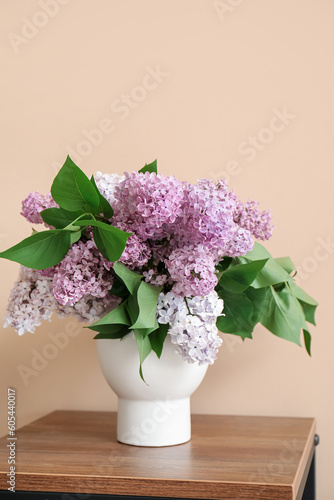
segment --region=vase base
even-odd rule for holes
[[[191,436],[190,398],[159,400],[143,400],[137,401],[118,398],[118,404],[117,427],[117,440],[122,443],[135,446],[156,447],[171,446],[185,443],[190,440]]]

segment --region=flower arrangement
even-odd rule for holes
[[[254,239],[268,240],[273,230],[270,211],[259,211],[257,202],[242,203],[224,181],[201,180],[196,184],[181,182],[173,176],[165,177],[157,173],[157,162],[146,164],[141,170],[122,175],[98,173],[90,179],[69,157],[54,179],[50,194],[30,193],[22,203],[22,215],[32,224],[44,224],[48,229],[33,234],[16,245],[0,253],[0,257],[21,263],[20,274],[11,292],[5,325],[15,328],[20,336],[27,331],[33,333],[43,320],[49,320],[54,312],[61,316],[72,315],[89,324],[89,328],[98,332],[95,338],[121,339],[130,332],[134,332],[140,356],[140,374],[143,379],[142,364],[152,350],[160,357],[167,334],[185,361],[212,365],[222,341],[219,331],[240,336],[243,340],[251,337],[256,324],[260,323],[275,335],[301,345],[300,338],[302,331],[306,349],[310,355],[311,338],[307,322],[315,324],[314,316],[317,303],[296,284],[292,275],[295,268],[289,257],[275,259]]]

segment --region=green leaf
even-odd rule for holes
[[[139,328],[136,330],[140,331],[143,337],[144,338],[149,335],[153,333],[152,332],[156,331],[159,327],[159,323],[158,322],[156,318],[156,320],[154,326],[147,328]]]
[[[157,174],[157,160],[154,160],[153,162],[149,164],[145,164],[145,166],[137,172],[142,173],[148,172],[152,173],[153,172]]]
[[[293,283],[289,284],[291,290],[294,295],[298,300],[303,310],[305,316],[305,320],[315,325],[316,324],[315,319],[315,313],[318,303],[310,296],[303,290],[293,282]]]
[[[55,208],[49,208],[44,210],[40,213],[43,220],[48,224],[55,227],[57,229],[62,229],[66,227],[72,223],[76,219],[81,216],[85,214],[84,210],[69,211],[62,208],[58,208],[54,207]]]
[[[127,301],[125,301],[110,312],[105,315],[99,320],[93,324],[88,327],[93,330],[100,331],[100,327],[106,325],[111,325],[120,324],[129,326],[131,323],[127,308]]]
[[[135,293],[143,277],[143,276],[136,273],[132,271],[120,262],[114,262],[113,269],[117,275],[124,283],[126,287],[132,295]]]
[[[262,314],[265,313],[266,309],[268,306],[270,300],[269,287],[261,288],[256,288],[250,287],[244,291],[244,292],[248,299],[252,302],[253,310],[253,314],[251,319],[251,323],[255,326],[259,322],[261,321]]]
[[[168,332],[170,325],[168,324],[159,324],[159,328],[152,333],[150,334],[149,338],[152,348],[152,349],[156,354],[158,358],[160,358],[162,353],[163,347],[164,342]]]
[[[123,231],[113,226],[110,226],[101,222],[102,223],[98,223],[104,226],[94,227],[93,234],[94,240],[98,249],[101,253],[108,261],[112,262],[116,262],[121,256],[125,248],[127,240],[132,234]],[[96,226],[98,221],[93,221]]]
[[[232,293],[226,290],[222,289],[217,293],[224,301],[224,308],[223,312],[226,316],[221,316],[217,318],[217,328],[224,333],[234,334],[244,338],[252,338],[252,333],[254,326],[252,322],[253,307],[251,302],[244,293]]]
[[[51,193],[53,198],[60,207],[66,210],[73,211],[81,209],[86,205],[94,209],[98,208],[100,200],[95,188],[81,169],[68,156],[63,166],[58,173],[53,182],[51,189]]]
[[[138,288],[137,295],[137,299],[139,310],[138,316],[136,320],[132,325],[131,328],[135,329],[142,328],[152,328],[156,326],[157,322],[156,315],[157,303],[159,295],[161,291],[162,287],[157,287],[149,284],[144,281],[141,281]]]
[[[104,325],[102,326],[101,327],[101,331],[93,338],[96,339],[121,339],[126,335],[130,333],[129,329],[126,326],[122,325]]]
[[[138,317],[139,313],[139,307],[137,299],[137,289],[134,294],[130,294],[127,301],[127,309],[131,320],[131,324],[135,323]]]
[[[65,257],[70,247],[70,232],[61,230],[48,230],[33,234],[16,245],[0,253],[0,257],[17,262],[24,266],[38,270],[42,270],[56,265]]]
[[[90,182],[91,182],[95,189],[98,195],[99,199],[99,205],[98,209],[103,213],[105,217],[109,219],[112,218],[114,212],[113,209],[108,201],[100,192],[97,186],[95,181],[94,176],[91,176]]]
[[[255,241],[253,250],[247,253],[244,257],[248,259],[249,260],[262,260],[264,259],[271,258],[271,256],[264,246],[257,242],[256,243]]]
[[[309,329],[303,328],[303,332],[304,340],[305,347],[309,355],[311,356],[311,336],[308,330]]]
[[[267,263],[268,259],[261,260],[253,261],[247,263],[239,264],[228,268],[222,275],[219,281],[219,283],[224,289],[234,293],[238,293],[243,291],[249,287],[255,279],[259,272],[264,266]]]
[[[289,274],[296,270],[296,268],[290,257],[287,256],[287,257],[278,258],[274,259],[276,263],[277,263]]]
[[[277,336],[295,343],[300,346],[300,334],[302,326],[304,323],[304,317],[303,312],[299,303],[295,296],[291,293],[287,287],[281,291],[275,291],[273,287],[270,287],[269,292],[269,296],[267,308],[263,313],[261,319],[261,324],[270,331]]]
[[[292,283],[288,283],[294,295],[300,300],[306,303],[314,306],[318,306],[318,302],[316,301],[302,289],[293,282]]]
[[[137,343],[139,353],[140,361],[139,373],[143,381],[146,383],[144,378],[142,369],[142,365],[147,356],[149,355],[152,350],[152,347],[148,336],[147,335],[144,339],[140,331],[135,329],[134,332]]]
[[[300,300],[299,301],[299,302],[303,310],[305,316],[305,320],[314,325],[316,325],[315,318],[315,311],[317,306],[311,305]]]
[[[226,256],[228,257],[225,257],[220,261],[216,267],[217,270],[221,272],[222,271],[226,271],[226,270],[230,265],[233,261],[233,259],[234,258]]]
[[[250,261],[255,261],[259,260],[268,259],[268,260],[263,268],[252,283],[252,287],[256,288],[260,288],[278,284],[286,282],[293,282],[293,278],[272,258],[270,254],[263,246],[256,242],[255,241],[254,249],[250,252],[249,252],[244,256],[236,258],[236,262],[241,263],[246,263]]]
[[[70,241],[71,245],[77,242],[81,237],[81,232],[80,230],[78,231],[70,232]]]
[[[144,360],[151,351],[152,347],[149,339],[151,334],[159,327],[156,317],[157,300],[161,289],[148,284],[139,280],[140,276],[135,273],[131,274],[120,265],[115,267],[128,287],[130,294],[127,303],[127,310],[131,320],[132,324],[130,328],[134,330],[140,357],[140,365],[139,372],[141,377],[145,382],[143,375],[142,368],[142,364]]]
[[[287,282],[292,282],[293,278],[278,264],[276,263],[274,259],[270,258],[252,283],[253,288],[259,288],[266,287],[277,284]],[[247,257],[238,257],[238,261],[247,262]]]
[[[130,295],[128,290],[121,279],[116,275],[114,278],[111,290],[110,291],[111,294],[121,298],[126,298]]]

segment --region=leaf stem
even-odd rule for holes
[[[76,231],[81,230],[80,226],[74,226],[72,225],[83,217],[91,216],[94,219],[92,220],[96,220],[93,214],[87,212],[82,214],[74,220],[67,226],[63,229],[65,230]]]
[[[193,315],[192,313],[191,313],[187,299],[187,297],[184,297],[184,300],[186,304],[189,314],[190,315],[194,316]]]

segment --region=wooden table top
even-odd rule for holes
[[[32,491],[127,495],[181,498],[244,500],[300,500],[314,450],[315,420],[310,418],[296,418],[196,415],[192,415],[192,438],[190,442],[176,446],[159,448],[137,447],[121,444],[116,441],[116,413],[80,411],[56,411],[16,431],[16,491]],[[7,436],[0,440],[0,489],[7,490],[8,453]]]

